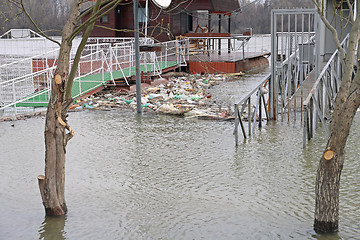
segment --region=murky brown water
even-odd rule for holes
[[[66,196],[69,212],[65,218],[45,218],[36,178],[44,169],[44,151],[43,134],[44,122],[42,118],[0,123],[0,183],[0,239],[179,239],[360,239],[360,203],[360,167],[358,141],[360,128],[354,128],[348,145],[347,156],[342,176],[341,195],[340,232],[336,235],[318,236],[312,230],[314,203],[314,185],[316,168],[325,140],[320,132],[306,150],[302,149],[302,131],[299,126],[280,122],[266,125],[251,139],[235,148],[232,123],[204,121],[161,115],[145,114],[141,117],[129,111],[95,112],[87,111],[70,114],[69,120],[77,135],[69,142],[66,169]],[[360,117],[356,117],[354,126],[360,126]],[[218,85],[226,89],[228,85]]]

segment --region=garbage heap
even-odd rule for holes
[[[169,77],[165,83],[147,88],[142,90],[141,105],[144,112],[154,112],[163,114],[178,115],[194,118],[220,120],[229,120],[233,119],[233,110],[229,107],[225,108],[217,105],[209,91],[211,87],[229,79],[235,76],[230,74],[225,75],[221,74],[213,75],[186,74],[182,72],[182,76],[177,76]],[[110,90],[105,90],[99,93],[77,101],[70,109],[76,110],[89,109],[112,110],[110,109],[120,108],[124,109],[129,108],[136,109],[136,92],[125,92]]]

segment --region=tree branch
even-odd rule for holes
[[[20,3],[22,9],[28,18],[37,30],[39,34],[49,40],[49,41],[53,42],[58,45],[61,46],[61,44],[57,41],[51,38],[44,33],[38,26],[30,15],[25,8],[23,2],[23,0],[21,0]]]
[[[315,0],[313,0],[316,6],[318,12],[322,21],[323,21],[325,25],[331,32],[332,33],[334,42],[338,50],[339,50],[342,62],[344,65],[345,55],[345,51],[341,46],[341,44],[338,36],[337,31],[330,23],[327,19],[324,14],[324,0],[320,2],[322,2],[321,8],[319,2],[315,3]]]
[[[163,44],[164,43],[160,41],[151,36],[147,35],[146,35],[142,32],[138,31],[139,34],[143,36],[151,39],[160,44],[169,50],[174,52],[174,53],[176,52],[169,47]],[[107,27],[100,25],[95,25],[95,27],[103,28],[109,30],[119,32],[135,32],[135,30],[123,29],[116,29],[108,27]],[[161,28],[167,30],[169,29],[165,28],[164,28],[157,25],[152,28]]]
[[[89,25],[88,25],[86,30],[78,47],[77,50],[69,75],[66,87],[65,99],[71,99],[71,92],[73,83],[75,76],[76,71],[80,60],[81,54],[86,44],[88,38],[94,26],[94,23],[93,23]],[[96,14],[99,10],[101,1],[97,1],[93,9],[93,14]]]
[[[347,2],[347,4],[349,8],[349,13],[351,21],[352,22],[356,21],[355,20],[353,12],[353,7],[351,3],[350,4],[350,0],[346,0]]]
[[[104,12],[102,14],[98,15],[100,11],[95,12],[95,13],[93,12],[92,16],[91,16],[83,23],[75,29],[75,30],[70,37],[68,41],[72,41],[76,36],[78,34],[90,24],[94,23],[96,21],[108,13],[116,7],[122,0],[108,0],[110,1],[106,3],[106,6],[102,7],[101,11],[102,10],[103,10],[110,6],[112,6]]]

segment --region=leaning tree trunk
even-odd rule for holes
[[[327,146],[321,159],[317,172],[315,192],[316,193],[315,208],[314,230],[319,233],[326,233],[338,231],[339,211],[339,197],[340,179],[345,157],[345,147],[352,121],[360,104],[360,89],[356,89],[344,102],[342,107],[338,107],[335,109],[331,127],[331,135],[328,141]]]
[[[45,128],[45,176],[42,175],[38,176],[39,186],[43,203],[45,210],[47,216],[53,215],[58,216],[66,214],[67,210],[64,193],[65,175],[65,156],[67,143],[74,134],[67,122],[67,113],[72,101],[71,96],[69,99],[65,99],[66,88],[69,71],[69,65],[71,46],[71,42],[66,41],[73,32],[77,23],[77,18],[80,13],[80,6],[79,1],[75,1],[69,19],[63,28],[62,39],[55,76],[52,80],[51,95],[47,110]]]

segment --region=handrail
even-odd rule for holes
[[[267,121],[269,119],[268,108],[268,104],[265,100],[265,94],[269,93],[269,89],[265,90],[266,86],[270,87],[269,82],[271,78],[271,73],[268,73],[263,79],[260,84],[258,84],[256,88],[247,94],[247,95],[234,105],[235,113],[235,128],[233,134],[235,137],[235,144],[238,145],[238,127],[240,124],[244,139],[248,138],[247,137],[243,122],[243,117],[242,115],[247,105],[248,108],[247,110],[248,132],[248,136],[251,136],[251,132],[255,133],[256,114],[258,113],[258,117],[259,127],[260,129],[262,126],[262,113],[265,112]],[[252,112],[251,97],[256,93],[257,98],[256,101],[256,106]],[[241,106],[241,110],[239,110],[239,106]]]
[[[110,72],[111,80],[114,81],[112,71],[120,71],[124,75],[126,83],[129,85],[123,69],[130,67],[134,59],[133,40],[120,43],[113,45],[110,43],[87,44],[81,57],[75,81],[79,81],[79,94],[82,95],[81,82],[87,81],[80,78],[85,76],[97,73],[102,73],[102,78],[99,84],[104,84],[104,72]],[[3,105],[0,108],[2,110],[8,107],[15,107],[15,115],[16,113],[16,105],[20,103],[41,95],[42,93],[49,92],[51,85],[51,77],[56,64],[54,59],[54,66],[47,67],[47,62],[33,73],[20,76],[14,78],[0,83],[0,97],[0,101]],[[165,46],[159,54],[153,52],[154,56],[149,59],[145,58],[141,59],[141,64],[145,64],[146,67],[148,64],[153,65],[151,70],[154,75],[160,75],[164,66],[162,61],[175,61],[177,66],[183,66],[185,63],[185,54],[179,57],[178,54],[184,53],[184,46],[179,42],[187,40],[175,40],[162,43]],[[34,89],[42,89],[41,91],[34,93]],[[36,55],[37,58],[41,58],[44,54]],[[28,58],[29,61],[34,58]],[[72,65],[72,59],[69,64]],[[25,87],[25,91],[21,90]],[[131,71],[128,72],[131,76]],[[35,80],[38,85],[35,85]],[[8,92],[9,94],[4,94]]]
[[[306,139],[311,140],[318,126],[319,121],[321,122],[325,132],[330,137],[330,133],[326,121],[325,114],[331,114],[330,112],[333,107],[338,90],[340,85],[341,79],[342,69],[340,55],[338,49],[336,49],[322,70],[311,89],[308,95],[303,103],[304,114],[303,129],[303,147],[306,148]],[[342,42],[341,41],[341,46],[346,49],[349,38],[349,34],[348,33]]]
[[[5,67],[7,67],[11,65],[25,61],[32,60],[32,59],[42,57],[42,56],[50,54],[54,52],[59,51],[59,47],[58,49],[55,49],[45,53],[40,54],[30,57],[21,59],[10,63],[5,63],[7,64],[0,65],[0,68]]]
[[[30,34],[32,34],[38,38],[42,38],[45,39],[44,37],[34,31],[30,29],[11,29],[9,30],[0,36],[0,39],[7,35],[12,33],[13,31],[20,30],[23,32],[28,31]],[[7,39],[13,39],[11,38],[4,38]],[[31,38],[31,35],[29,37]]]
[[[310,99],[314,93],[316,88],[318,85],[321,79],[322,78],[329,67],[332,61],[333,62],[334,60],[336,55],[337,55],[339,51],[337,48],[334,53],[333,53],[328,61],[319,75],[312,88],[309,94],[303,103],[303,105],[307,105],[309,103]],[[345,44],[348,40],[349,35],[347,35],[341,43],[341,46],[345,47]]]

